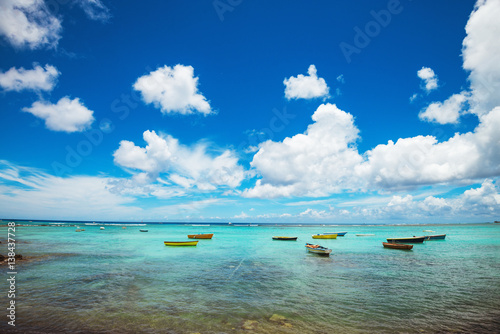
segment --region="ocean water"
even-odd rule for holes
[[[397,226],[261,226],[253,227],[169,225],[127,226],[107,226],[101,231],[98,226],[78,225],[86,231],[75,233],[75,226],[22,226],[16,228],[16,252],[32,259],[17,264],[16,289],[16,331],[26,333],[436,333],[441,332],[464,333],[491,333],[500,331],[500,224],[458,225]],[[448,234],[445,240],[415,244],[412,251],[385,249],[381,243],[388,237],[403,237],[428,234],[422,230],[433,230],[437,234]],[[166,240],[187,240],[187,233],[214,233],[213,240],[200,240],[197,247],[166,247],[162,242]],[[318,243],[333,250],[329,258],[308,253],[303,245],[307,242]],[[313,233],[349,231],[346,236],[330,240],[312,240]],[[299,236],[297,241],[272,241],[272,235]],[[3,315],[0,331],[13,330]],[[8,306],[6,284],[1,297],[2,305]],[[0,227],[2,243],[6,238],[6,227]],[[356,233],[373,233],[375,236],[357,237]],[[2,267],[3,275],[7,279],[7,267]],[[150,232],[140,233],[140,228],[147,228]],[[1,254],[6,253],[4,242]]]

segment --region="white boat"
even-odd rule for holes
[[[356,234],[356,236],[373,236],[376,234]]]
[[[310,244],[311,243],[306,243],[306,247],[309,252],[321,255],[324,255],[329,256],[332,251],[332,250],[322,246],[318,245]]]
[[[100,227],[100,230],[104,230],[105,228],[104,227]]]
[[[423,230],[423,232],[434,232],[436,231],[430,230]]]

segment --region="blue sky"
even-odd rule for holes
[[[236,221],[289,223],[336,223],[475,222],[499,220],[500,196],[497,181],[500,174],[499,134],[500,118],[500,46],[499,1],[380,1],[334,2],[217,0],[213,1],[126,2],[97,0],[51,1],[3,1],[0,6],[0,102],[2,127],[0,153],[0,218],[150,221]]]

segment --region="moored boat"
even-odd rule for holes
[[[100,230],[104,230],[105,228],[104,227],[100,227]]]
[[[349,233],[347,232],[326,232],[322,234],[337,234],[337,236],[345,236],[346,233]]]
[[[387,248],[397,249],[410,250],[413,248],[413,245],[404,244],[396,243],[388,243],[382,242],[384,247]]]
[[[148,232],[148,230],[146,229],[140,229],[140,232]]]
[[[188,238],[193,239],[212,239],[213,235],[213,233],[204,233],[200,234],[196,234],[188,235]]]
[[[197,241],[164,241],[165,246],[196,246],[199,241],[195,240]]]
[[[390,243],[423,243],[426,238],[425,236],[417,237],[413,236],[415,237],[397,238],[387,238],[387,242]]]
[[[441,235],[433,235],[425,236],[426,239],[424,240],[441,240],[445,239],[446,235],[447,234],[443,234]]]
[[[275,240],[294,241],[296,241],[298,237],[281,236],[273,236],[272,239]]]
[[[332,251],[332,250],[322,246],[308,243],[307,242],[305,246],[309,252],[321,255],[329,256]]]
[[[312,235],[312,238],[315,239],[335,239],[337,238],[337,234],[326,234],[322,233],[324,234],[318,234]]]
[[[373,236],[376,234],[356,234],[356,236]]]

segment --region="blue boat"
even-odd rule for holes
[[[446,236],[446,234],[441,234],[443,235],[433,235],[425,236],[426,239],[424,240],[444,240]]]
[[[345,236],[346,233],[349,233],[347,232],[327,232],[322,234],[337,234],[337,236]]]

